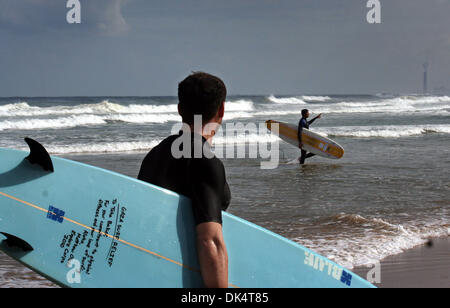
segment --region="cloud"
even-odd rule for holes
[[[88,15],[84,18],[83,22],[93,27],[98,31],[104,34],[111,35],[117,35],[126,33],[130,28],[124,17],[122,13],[122,8],[128,0],[97,0],[95,1],[88,1],[84,4]]]
[[[108,35],[117,35],[126,33],[130,28],[122,13],[122,8],[129,0],[79,0],[81,5],[81,25],[69,25],[66,20],[66,16],[69,9],[66,6],[67,1],[61,0],[0,0],[0,26],[3,31],[20,32],[26,34],[41,33],[47,31],[64,31],[78,29],[82,32],[86,31],[91,32]]]

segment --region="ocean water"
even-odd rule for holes
[[[350,269],[356,266],[370,265],[386,257],[424,243],[429,238],[450,236],[450,96],[391,95],[259,96],[232,96],[227,98],[224,126],[242,122],[244,128],[231,135],[224,129],[222,134],[215,137],[214,145],[217,150],[234,149],[235,155],[222,155],[233,197],[229,212],[262,226],[310,248]],[[142,160],[148,151],[171,133],[174,125],[179,122],[176,97],[72,97],[68,98],[0,98],[0,147],[28,150],[23,137],[31,137],[43,143],[51,154],[79,161],[136,177]],[[303,108],[308,108],[313,116],[322,113],[322,117],[311,126],[311,130],[332,138],[345,148],[345,156],[338,161],[317,157],[310,158],[303,167],[297,161],[300,151],[270,134],[261,124],[268,119],[297,123]],[[51,287],[52,284],[0,253],[0,286]],[[274,150],[278,144],[279,163],[276,169],[261,169],[261,162],[269,159],[251,156],[251,148],[262,143]],[[240,149],[245,155],[235,157]]]

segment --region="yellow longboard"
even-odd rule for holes
[[[334,141],[326,137],[304,128],[302,130],[302,141],[303,145],[302,149],[323,157],[333,159],[340,159],[344,154],[344,149]],[[299,147],[298,132],[298,126],[291,124],[270,120],[269,120],[265,122],[268,129],[278,134],[280,138],[296,147]]]

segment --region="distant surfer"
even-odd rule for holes
[[[301,155],[299,158],[299,163],[303,165],[305,161],[305,159],[315,156],[316,154],[311,153],[307,153],[307,151],[303,149],[302,137],[302,129],[304,128],[309,129],[309,127],[316,119],[320,119],[322,114],[320,114],[311,120],[310,121],[306,120],[310,117],[309,111],[308,109],[304,109],[300,112],[302,113],[302,117],[299,122],[298,129],[298,133],[299,147],[301,150]]]
[[[209,147],[212,138],[222,122],[226,95],[226,87],[222,80],[212,75],[200,71],[189,76],[178,85],[178,112],[182,118],[183,128],[179,133],[168,137],[150,151],[144,159],[138,176],[140,180],[174,191],[191,199],[196,228],[196,241],[198,258],[201,273],[206,288],[228,287],[228,257],[222,231],[222,211],[228,208],[231,197],[229,187],[227,183],[223,164],[212,152]],[[179,143],[187,138],[187,142],[181,144],[184,151],[189,145],[193,150],[189,156],[176,157],[173,149],[180,148]],[[199,156],[196,148],[202,150]],[[196,121],[201,115],[200,124]]]

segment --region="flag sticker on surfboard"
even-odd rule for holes
[[[48,210],[47,217],[47,218],[57,222],[59,223],[63,223],[64,219],[65,212],[61,210],[50,205]]]
[[[302,141],[303,145],[302,149],[323,157],[333,159],[338,159],[343,157],[344,153],[344,148],[334,141],[326,137],[311,131],[303,127],[302,132]],[[298,126],[296,125],[271,120],[267,120],[266,123],[267,128],[272,131],[278,132],[280,138],[285,141],[296,147],[299,147],[298,132]]]

